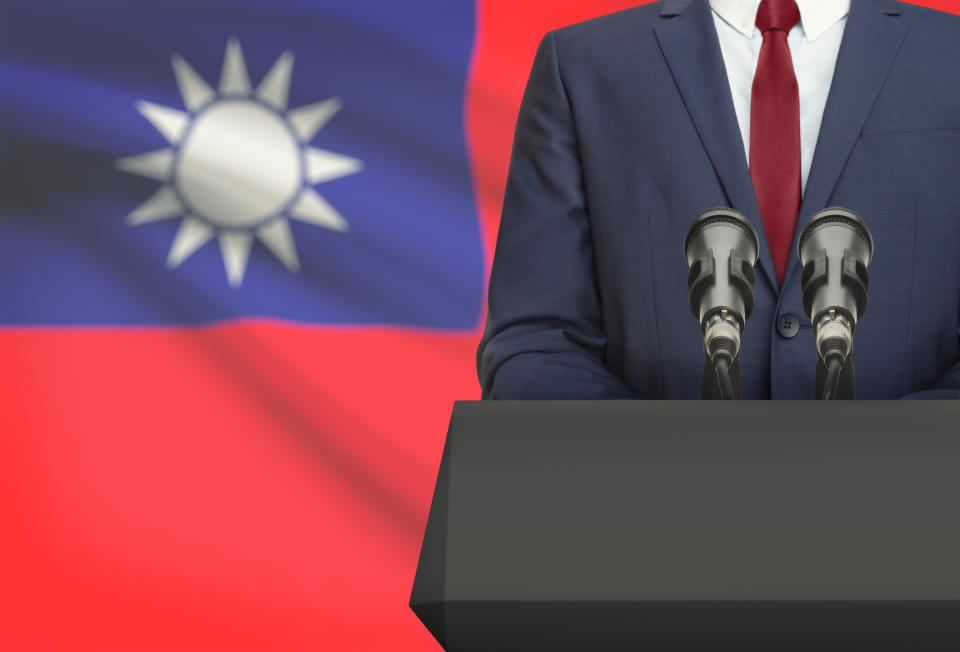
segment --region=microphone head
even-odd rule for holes
[[[831,207],[818,212],[809,219],[801,232],[798,243],[798,253],[803,270],[801,279],[804,310],[815,325],[827,314],[834,310],[849,320],[852,328],[866,311],[869,280],[867,269],[874,252],[873,238],[864,220],[854,211],[839,207]]]
[[[703,327],[712,315],[725,311],[738,320],[741,331],[753,308],[755,279],[753,268],[757,260],[759,251],[758,235],[745,215],[731,208],[721,207],[705,211],[696,217],[687,232],[684,241],[684,254],[689,267],[688,286],[691,311]]]

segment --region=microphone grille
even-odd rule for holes
[[[695,237],[704,229],[710,226],[721,223],[728,224],[741,230],[747,237],[758,253],[759,245],[757,234],[746,215],[741,212],[729,207],[715,207],[702,212],[697,217],[691,225],[684,240],[685,251],[691,240]]]
[[[836,206],[823,209],[811,216],[801,233],[798,243],[798,252],[800,251],[815,229],[828,224],[841,224],[855,230],[867,244],[872,256],[873,248],[873,238],[863,220],[855,211],[842,207]]]

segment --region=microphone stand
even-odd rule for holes
[[[828,399],[827,392],[829,388],[832,395],[829,399],[838,400],[856,400],[855,365],[850,354],[843,365],[835,382],[836,387],[827,387],[829,373],[823,359],[818,356],[814,394],[816,400]]]
[[[742,400],[742,385],[741,368],[738,355],[729,368],[728,374],[730,387],[726,393],[722,388],[717,370],[705,352],[701,375],[701,400]],[[727,394],[732,391],[732,396]]]

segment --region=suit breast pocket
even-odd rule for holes
[[[927,102],[915,97],[908,101],[903,100],[880,102],[868,118],[861,131],[861,138],[872,138],[898,134],[922,134],[926,132],[940,132],[960,130],[960,106],[955,106],[953,101],[941,96],[927,96]]]
[[[960,118],[940,121],[928,122],[911,122],[904,120],[875,123],[867,123],[861,131],[861,138],[873,138],[887,135],[902,134],[921,134],[929,132],[947,132],[960,130]]]
[[[928,122],[899,126],[888,123],[874,123],[869,130],[865,127],[854,147],[841,180],[860,185],[862,191],[869,192],[887,204],[910,206],[920,202],[960,208],[960,123]]]

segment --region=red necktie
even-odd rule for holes
[[[798,86],[787,39],[788,32],[801,20],[795,0],[762,0],[755,23],[764,36],[752,89],[751,106],[750,171],[766,236],[779,281],[783,282],[801,201],[801,163],[800,116]]]

